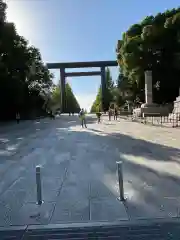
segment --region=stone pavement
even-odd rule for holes
[[[56,223],[73,222],[104,221],[112,221],[125,220],[179,217],[180,189],[179,168],[180,154],[180,137],[179,130],[149,126],[123,120],[109,122],[105,116],[102,124],[98,124],[93,116],[88,116],[88,129],[80,128],[77,116],[62,116],[54,120],[42,119],[38,122],[21,123],[17,130],[2,132],[0,136],[0,226]],[[123,203],[117,200],[118,194],[117,171],[116,161],[123,160],[124,187],[127,200]],[[40,206],[36,206],[35,165],[42,164],[42,191],[44,203]]]

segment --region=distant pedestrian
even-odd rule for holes
[[[108,111],[109,121],[111,121],[112,111],[110,107]]]
[[[18,125],[20,121],[20,115],[18,111],[16,114],[16,121]]]
[[[117,120],[118,115],[118,111],[116,107],[114,110],[114,120]]]
[[[51,109],[50,113],[50,117],[51,119],[55,119],[55,115],[53,113]]]
[[[98,122],[98,125],[101,121],[101,115],[102,115],[100,111],[99,110],[96,114]]]
[[[81,121],[81,126],[84,127],[84,125],[86,129],[87,128],[86,121],[85,112],[83,108],[82,108],[79,113],[79,117]]]

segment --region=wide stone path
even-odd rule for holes
[[[61,116],[55,120],[43,119],[38,122],[29,121],[16,125],[0,128],[0,226],[73,222],[129,220],[143,218],[160,218],[179,217],[180,191],[180,131],[175,129],[169,129],[144,125],[123,120],[109,122],[105,116],[102,124],[97,124],[93,116],[88,116],[88,129],[80,128],[77,116]],[[116,161],[123,160],[124,185],[126,200],[124,204],[117,200],[118,194],[117,171]],[[42,191],[44,203],[40,206],[36,205],[35,167],[40,164],[42,168]]]

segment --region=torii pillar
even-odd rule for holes
[[[65,83],[65,68],[61,67],[60,70],[60,80],[61,92],[60,90],[61,94],[61,113],[65,113],[66,111],[66,98]]]
[[[101,103],[102,111],[106,111],[107,110],[106,107],[107,109],[105,96],[106,90],[106,80],[105,67],[103,67],[105,66],[101,67]]]

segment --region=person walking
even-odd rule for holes
[[[86,121],[85,112],[83,108],[82,108],[79,113],[79,115],[81,122],[81,126],[84,127],[84,125],[86,129],[87,128]]]
[[[109,121],[111,121],[112,111],[110,107],[108,111]]]
[[[98,125],[101,121],[101,112],[99,110],[96,114],[98,122]]]
[[[16,114],[16,121],[18,125],[20,121],[20,115],[18,111]]]
[[[114,120],[117,120],[118,115],[118,111],[116,107],[114,110]]]
[[[51,119],[55,119],[55,114],[54,116],[52,109],[50,112],[50,117]]]

